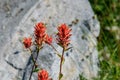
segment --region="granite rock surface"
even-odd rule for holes
[[[38,0],[40,1],[35,0],[34,3],[28,4],[29,8],[24,13],[23,11],[24,16],[24,18],[21,12],[21,19],[12,18],[8,20],[15,24],[14,26],[9,29],[7,29],[10,25],[6,24],[6,29],[6,30],[10,30],[12,31],[7,31],[0,32],[1,34],[0,35],[5,34],[7,35],[2,36],[6,38],[4,40],[1,36],[0,39],[2,40],[0,43],[3,47],[0,47],[1,51],[0,57],[0,64],[3,66],[0,66],[0,76],[1,80],[28,80],[28,78],[30,74],[33,63],[31,62],[31,58],[29,52],[30,51],[25,50],[22,44],[22,40],[24,37],[33,36],[33,33],[34,27],[36,23],[41,21],[45,23],[46,23],[47,31],[49,34],[54,35],[57,31],[56,27],[62,23],[66,23],[72,30],[71,44],[70,45],[72,48],[65,53],[65,61],[63,65],[63,69],[62,71],[63,75],[62,80],[79,80],[79,75],[81,74],[87,78],[90,79],[93,77],[97,76],[98,70],[98,65],[97,67],[98,61],[98,53],[96,47],[97,43],[96,38],[98,37],[100,29],[99,23],[97,19],[95,18],[94,13],[91,8],[90,4],[88,0]],[[58,56],[54,54],[55,52],[50,46],[46,45],[45,44],[43,48],[40,52],[37,61],[39,68],[43,68],[47,70],[49,72],[49,76],[55,80],[57,80],[59,71],[59,62],[60,60]],[[61,53],[62,49],[53,42],[53,44],[60,53]],[[37,73],[33,73],[32,80],[37,80]],[[3,25],[0,25],[1,27],[0,28],[4,29]],[[36,56],[35,52],[33,56]],[[13,22],[14,20],[18,22]]]

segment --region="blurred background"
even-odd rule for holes
[[[100,65],[99,63],[100,69],[99,76],[94,80],[120,80],[120,0],[89,0],[94,11],[96,16],[100,22],[100,24],[101,28],[99,37],[97,38],[98,42],[98,46],[97,46],[99,53],[99,57]]]

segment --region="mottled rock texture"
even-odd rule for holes
[[[64,62],[62,71],[63,75],[62,80],[79,80],[79,75],[82,74],[87,78],[90,79],[93,77],[97,76],[98,68],[97,64],[98,62],[98,53],[96,47],[97,43],[96,38],[99,34],[99,23],[95,17],[88,0],[39,0],[35,5],[31,7],[31,8],[19,22],[15,26],[15,31],[11,31],[6,34],[12,34],[10,39],[6,38],[7,41],[3,44],[4,43],[0,42],[1,45],[2,43],[4,48],[5,49],[1,48],[1,53],[2,55],[0,57],[2,57],[0,63],[3,66],[0,66],[0,74],[1,80],[28,80],[29,75],[30,75],[31,68],[33,64],[30,57],[29,51],[28,51],[23,48],[22,41],[23,37],[32,36],[33,36],[33,33],[34,27],[36,23],[41,21],[45,23],[46,23],[48,33],[54,36],[57,31],[56,27],[62,23],[65,23],[69,25],[72,29],[72,33],[71,42],[70,46],[73,47],[65,53],[65,62]],[[37,62],[39,66],[39,68],[43,68],[47,70],[48,71],[50,76],[53,80],[57,80],[59,71],[59,64],[60,60],[58,56],[54,54],[55,52],[50,46],[46,45],[44,45],[43,49],[40,51]],[[62,51],[61,47],[57,46],[55,42],[53,44],[60,53]],[[32,80],[37,80],[37,75],[35,72],[32,77]],[[36,53],[34,53],[34,56],[36,56]]]

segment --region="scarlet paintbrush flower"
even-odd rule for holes
[[[30,48],[30,47],[32,43],[32,38],[24,38],[23,43],[25,47],[26,48]]]
[[[40,22],[36,24],[34,32],[35,36],[35,41],[38,45],[42,45],[42,43],[44,40],[46,34],[45,31],[46,33],[46,28],[44,23]]]
[[[49,46],[52,42],[52,36],[50,36],[47,34],[46,33],[45,39],[45,43],[49,44]]]
[[[71,29],[65,24],[60,25],[58,28],[58,30],[57,37],[58,35],[57,40],[59,45],[61,45],[65,50],[70,42],[69,37],[70,39],[71,34],[70,33],[72,29]]]
[[[47,71],[43,69],[42,71],[41,69],[38,73],[38,80],[49,80],[49,75]]]

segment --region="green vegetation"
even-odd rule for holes
[[[99,67],[100,65],[100,70],[98,78],[94,79],[97,80],[120,80],[120,0],[89,0],[96,15],[97,15],[98,19],[100,22],[101,29],[100,34],[98,38],[98,45],[99,57],[100,63]]]

